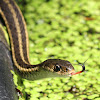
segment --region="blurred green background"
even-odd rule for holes
[[[81,66],[74,64],[79,64],[76,62],[83,63],[88,57],[88,59],[85,65],[86,67],[86,72],[71,77],[61,78],[52,78],[35,81],[21,80],[23,81],[19,82],[16,75],[14,76],[15,78],[15,85],[16,83],[18,89],[22,91],[24,95],[19,97],[19,100],[100,100],[100,0],[16,0],[25,18],[29,35],[30,47],[30,60],[32,64],[37,64],[49,58],[58,58],[70,61],[76,70],[77,71],[81,70]]]

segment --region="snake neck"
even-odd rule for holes
[[[10,39],[11,46],[12,56],[14,64],[18,70],[25,72],[29,72],[34,71],[38,69],[38,67],[34,65],[31,65],[29,61],[29,57],[28,42],[28,35],[25,22],[21,12],[19,8],[16,3],[12,0],[0,0],[0,14],[1,14],[4,21],[6,25]]]

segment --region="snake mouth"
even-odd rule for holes
[[[76,73],[75,72],[74,68],[73,70],[69,71],[68,70],[68,74]]]

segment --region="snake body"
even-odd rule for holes
[[[20,73],[23,78],[25,78],[33,80],[43,78],[50,77],[65,76],[69,73],[72,73],[74,70],[74,68],[70,62],[66,60],[56,59],[48,59],[45,61],[39,64],[35,65],[31,65],[29,61],[29,55],[28,38],[28,34],[25,21],[23,16],[18,6],[15,2],[16,1],[10,0],[0,0],[0,13],[4,21],[7,28],[10,39],[11,47],[12,56],[13,62],[15,66],[15,70],[16,68],[19,73]]]

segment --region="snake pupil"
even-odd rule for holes
[[[58,72],[59,70],[60,72],[61,66],[57,65],[56,65],[54,69],[54,71]]]

